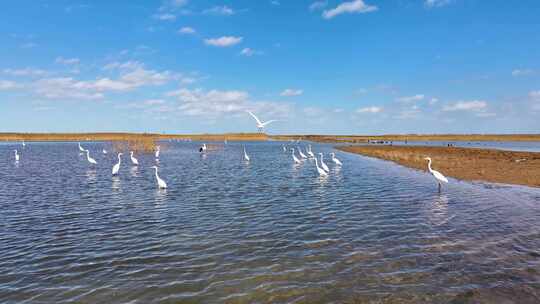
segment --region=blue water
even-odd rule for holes
[[[538,303],[540,297],[540,189],[450,180],[439,194],[431,175],[383,161],[333,150],[331,145],[313,144],[313,152],[324,152],[331,173],[325,178],[319,177],[312,159],[295,166],[289,152],[284,153],[280,142],[214,143],[206,156],[197,153],[198,143],[163,142],[158,174],[168,183],[169,189],[158,190],[151,166],[156,164],[153,155],[136,154],[141,166],[132,167],[128,155],[124,155],[119,177],[111,177],[111,168],[117,160],[111,146],[103,143],[83,143],[99,164],[92,167],[79,152],[76,143],[28,143],[23,150],[19,144],[2,144],[0,151],[0,303],[371,303]],[[333,165],[327,154],[333,151],[344,164],[342,168]],[[14,163],[13,148],[21,150],[21,161]],[[249,163],[242,161],[243,144],[251,158]],[[111,152],[106,155],[100,154],[103,147]]]

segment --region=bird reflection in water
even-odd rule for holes
[[[117,176],[113,176],[112,179],[112,189],[115,190],[121,190],[121,185],[120,178]]]
[[[138,167],[136,166],[134,166],[130,168],[130,175],[133,177],[137,177],[138,175]]]
[[[96,182],[97,178],[97,174],[95,169],[88,169],[86,172],[87,181],[90,183],[92,183]]]
[[[447,195],[443,194],[438,194],[434,199],[432,203],[426,206],[427,210],[427,215],[432,225],[439,226],[447,223],[451,218],[448,217],[448,204],[449,200]]]

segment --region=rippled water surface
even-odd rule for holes
[[[196,151],[198,143],[163,143],[159,174],[169,185],[168,190],[158,190],[151,167],[155,162],[152,155],[137,155],[141,164],[138,168],[129,164],[129,156],[124,156],[119,177],[111,178],[111,169],[116,160],[115,155],[98,153],[105,144],[99,143],[85,144],[99,165],[91,167],[73,143],[29,143],[21,152],[21,161],[15,164],[12,150],[20,145],[0,145],[0,303],[386,303],[540,303],[540,189],[453,181],[439,193],[430,175],[383,161],[335,151],[345,166],[338,168],[327,161],[331,171],[327,178],[319,178],[311,159],[295,167],[289,152],[284,153],[277,142],[252,142],[244,144],[251,157],[251,163],[241,161],[242,144],[231,143],[202,157]],[[313,151],[332,152],[332,146],[313,144]]]

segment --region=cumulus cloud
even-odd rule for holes
[[[511,72],[512,76],[517,77],[522,76],[526,76],[533,75],[534,74],[534,70],[530,69],[516,69]]]
[[[299,89],[286,89],[279,94],[282,96],[288,97],[293,96],[298,96],[303,94],[303,90]]]
[[[235,11],[231,8],[225,5],[223,6],[215,6],[209,9],[204,10],[202,14],[219,15],[228,16],[236,14],[235,13]]]
[[[16,89],[22,87],[22,86],[17,83],[13,81],[5,80],[0,80],[0,90],[9,90]]]
[[[470,101],[459,101],[452,104],[447,105],[443,107],[443,111],[451,112],[454,111],[483,111],[485,110],[487,106],[487,102],[486,101],[478,100],[474,100]]]
[[[324,9],[327,6],[328,2],[326,1],[316,1],[312,3],[311,3],[309,7],[309,10],[312,11]]]
[[[376,11],[379,8],[376,6],[366,4],[363,0],[355,0],[348,2],[344,2],[340,4],[336,7],[332,9],[323,11],[322,17],[326,19],[330,19],[342,14],[351,13],[367,13]]]
[[[244,37],[225,36],[221,36],[223,37],[215,38],[205,39],[205,44],[212,46],[221,47],[228,47],[233,46],[242,42],[243,38]]]
[[[56,63],[61,64],[68,65],[72,65],[79,64],[80,63],[80,59],[76,58],[69,58],[57,57],[55,61]]]
[[[164,21],[172,21],[176,20],[177,16],[171,13],[161,13],[159,14],[155,14],[153,17],[156,19]]]
[[[528,94],[531,99],[536,100],[540,100],[540,90],[536,91],[532,91],[528,93],[530,94]]]
[[[196,33],[195,29],[194,29],[191,27],[183,27],[178,30],[178,33],[183,34],[192,34]]]
[[[423,100],[426,97],[422,94],[416,94],[418,95],[410,96],[400,97],[395,100],[399,102],[406,103],[415,102]]]
[[[263,52],[259,51],[249,48],[243,48],[240,53],[240,55],[246,56],[249,57],[256,55],[258,55],[263,54],[261,53]]]
[[[453,1],[451,0],[425,0],[424,5],[428,8],[440,7],[445,6],[451,3]]]
[[[360,108],[355,111],[358,113],[378,113],[382,111],[382,109],[381,107],[373,106],[369,106],[371,107],[366,107]]]

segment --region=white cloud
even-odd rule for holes
[[[223,37],[207,39],[205,39],[205,43],[208,45],[219,47],[228,47],[233,46],[242,42],[243,38],[244,37],[224,36]]]
[[[88,83],[76,80],[70,77],[61,77],[57,78],[48,78],[39,80],[35,84],[35,90],[37,94],[45,98],[49,98],[54,99],[58,98],[73,99],[79,99],[90,100],[101,99],[105,96],[101,92],[97,92],[94,90],[89,90]]]
[[[303,90],[299,89],[286,89],[280,93],[281,96],[285,96],[287,97],[294,96],[298,96],[303,94]]]
[[[3,73],[13,76],[28,76],[37,77],[46,75],[47,73],[46,71],[39,69],[30,68],[26,67],[28,68],[16,69],[5,69],[4,68]]]
[[[68,65],[72,65],[79,64],[80,63],[80,59],[76,58],[69,58],[57,57],[55,61],[56,63],[61,64]]]
[[[241,50],[240,54],[244,56],[250,57],[254,55],[259,55],[263,53],[260,51],[255,50],[250,48],[245,48]]]
[[[430,105],[433,105],[437,103],[438,102],[438,98],[431,98],[429,102]]]
[[[483,111],[485,110],[487,106],[487,102],[480,100],[473,100],[471,101],[459,101],[453,104],[447,105],[443,107],[443,111]]]
[[[397,98],[396,101],[406,103],[414,102],[423,100],[426,97],[422,94],[418,94],[413,96],[408,96]]]
[[[220,15],[228,16],[236,14],[235,13],[235,11],[231,8],[225,5],[223,6],[215,6],[209,9],[204,10],[202,14]]]
[[[172,21],[176,20],[176,15],[169,13],[162,13],[160,14],[155,14],[154,17],[156,19],[164,21]]]
[[[183,27],[178,30],[178,33],[183,34],[192,34],[196,33],[195,29],[194,29],[191,27]]]
[[[529,97],[533,98],[534,99],[540,99],[540,90],[536,91],[533,91],[529,92]]]
[[[22,86],[13,81],[5,80],[0,80],[0,90],[9,90],[16,89],[22,87]]]
[[[512,76],[517,77],[522,76],[526,76],[533,75],[535,71],[531,69],[516,69],[511,72]]]
[[[24,49],[28,49],[37,47],[38,45],[36,43],[30,42],[26,42],[28,43],[23,43],[20,47]]]
[[[358,113],[378,113],[382,111],[383,109],[381,107],[373,106],[369,106],[371,107],[366,107],[360,108],[355,111]]]
[[[332,9],[323,11],[322,17],[326,19],[330,19],[337,16],[341,14],[350,13],[364,13],[373,12],[379,9],[375,6],[365,4],[363,0],[354,0],[349,2],[344,2],[340,4],[336,7]]]
[[[273,0],[269,2],[273,5],[279,6],[280,4],[280,2],[276,0]]]
[[[327,1],[316,1],[312,3],[311,3],[309,7],[309,10],[313,11],[316,10],[320,10],[326,7],[328,3]]]
[[[125,62],[112,62],[108,64],[106,64],[103,68],[103,70],[113,70],[117,69],[122,70],[132,70],[143,67],[143,63],[136,61],[127,61]]]
[[[445,6],[451,3],[453,1],[451,0],[425,0],[424,4],[427,8],[440,7]]]

